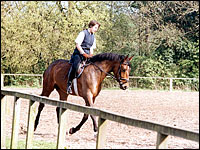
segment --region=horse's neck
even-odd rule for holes
[[[105,78],[108,72],[111,72],[113,67],[115,64],[116,63],[110,63],[110,62],[106,60],[107,61],[103,61],[97,64],[103,71],[104,73],[106,73],[101,75]]]

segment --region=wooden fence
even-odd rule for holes
[[[97,149],[101,148],[105,148],[106,136],[106,126],[108,120],[118,122],[124,124],[133,126],[150,130],[157,132],[157,137],[156,148],[167,148],[167,140],[170,135],[175,136],[194,141],[199,142],[199,133],[197,132],[190,131],[177,128],[163,125],[147,121],[140,120],[132,118],[118,114],[103,110],[75,104],[41,96],[29,94],[8,90],[3,90],[2,88],[1,93],[1,148],[5,148],[6,130],[5,124],[6,112],[5,108],[6,102],[5,97],[7,96],[5,95],[14,96],[13,118],[12,125],[11,143],[10,145],[10,149],[17,148],[19,128],[20,108],[20,102],[19,98],[27,99],[31,102],[29,102],[28,123],[27,130],[26,143],[25,148],[30,149],[32,148],[32,143],[34,131],[34,122],[37,108],[36,107],[35,102],[42,102],[42,103],[60,107],[60,121],[58,129],[57,145],[56,149],[64,148],[65,137],[66,133],[66,122],[67,124],[66,111],[67,109],[93,115],[99,117],[98,124],[98,132],[96,142],[96,147]]]
[[[131,76],[128,78],[133,79],[133,78],[136,79],[162,79],[169,80],[169,84],[170,84],[169,90],[172,91],[173,89],[173,80],[199,80],[199,78],[176,78],[170,77],[172,78],[168,77],[143,77]],[[1,87],[4,87],[4,77],[7,76],[38,76],[42,78],[41,80],[43,83],[43,75],[41,74],[1,74]],[[108,75],[107,77],[109,77]],[[42,83],[41,84],[42,86]]]

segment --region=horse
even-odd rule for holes
[[[76,87],[73,81],[72,91],[71,95],[78,96],[82,97],[85,101],[85,106],[93,107],[95,102],[96,97],[98,96],[100,92],[102,87],[102,83],[105,77],[108,75],[116,79],[120,86],[120,89],[125,90],[129,87],[129,76],[131,68],[130,60],[134,57],[133,56],[129,58],[128,55],[126,56],[113,53],[101,53],[96,55],[95,55],[88,60],[89,64],[84,68],[84,70],[79,78],[77,78]],[[43,73],[43,87],[42,91],[41,96],[44,96],[48,97],[55,88],[59,95],[59,99],[63,101],[67,101],[68,95],[66,91],[67,82],[68,78],[68,73],[71,66],[68,60],[58,59],[51,63]],[[78,131],[87,120],[89,115],[88,114],[84,114],[82,119],[80,123],[76,127],[72,127],[69,131],[70,134],[73,134]],[[37,117],[36,115],[34,130],[35,131],[39,123],[40,114],[44,107],[44,103],[40,102],[38,108]],[[89,116],[92,118],[94,131],[95,133],[97,129],[96,117],[92,115]],[[58,107],[56,108],[57,116],[57,121],[59,124],[59,112],[60,108]]]

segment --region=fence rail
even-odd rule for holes
[[[29,103],[28,122],[27,133],[26,144],[26,148],[32,148],[33,133],[34,121],[36,109],[35,102],[42,102],[42,103],[60,107],[60,122],[58,131],[57,144],[57,148],[64,148],[63,146],[65,138],[66,124],[66,110],[68,109],[79,112],[93,115],[99,117],[98,127],[98,131],[96,143],[96,147],[97,149],[101,148],[105,148],[106,136],[106,128],[107,120],[118,122],[124,124],[133,126],[150,130],[157,132],[157,139],[156,148],[167,148],[167,140],[169,135],[174,136],[180,137],[185,139],[194,141],[199,142],[199,133],[197,132],[181,129],[160,124],[142,120],[131,118],[126,116],[95,108],[84,106],[79,105],[50,98],[19,92],[8,90],[3,90],[2,88],[1,93],[1,148],[5,148],[5,119],[6,117],[5,112],[5,96],[7,95],[15,97],[14,101],[13,118],[13,125],[11,139],[11,144],[10,148],[17,148],[18,135],[19,125],[19,115],[20,105],[19,98],[27,99],[31,102]],[[14,132],[13,130],[14,127]]]
[[[192,80],[196,81],[194,80],[199,80],[199,78],[182,78],[166,77],[143,77],[133,76],[128,77],[131,79],[162,79],[169,80],[169,87],[170,85],[169,90],[172,91],[173,91],[173,80]],[[7,76],[38,76],[42,78],[41,80],[43,83],[43,75],[41,74],[1,74],[1,87],[4,87],[4,77]],[[106,76],[109,77],[111,76]],[[41,84],[43,84],[42,82]]]

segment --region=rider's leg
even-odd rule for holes
[[[75,75],[74,76],[75,72],[72,66],[71,67],[69,71],[68,76],[67,88],[67,92],[68,94],[72,93],[71,87],[72,81]]]
[[[72,93],[71,87],[72,83],[72,81],[75,77],[76,71],[78,65],[81,61],[81,59],[79,55],[74,55],[71,62],[72,62],[72,65],[69,72],[68,77],[67,87],[67,91],[68,95],[70,93]]]

